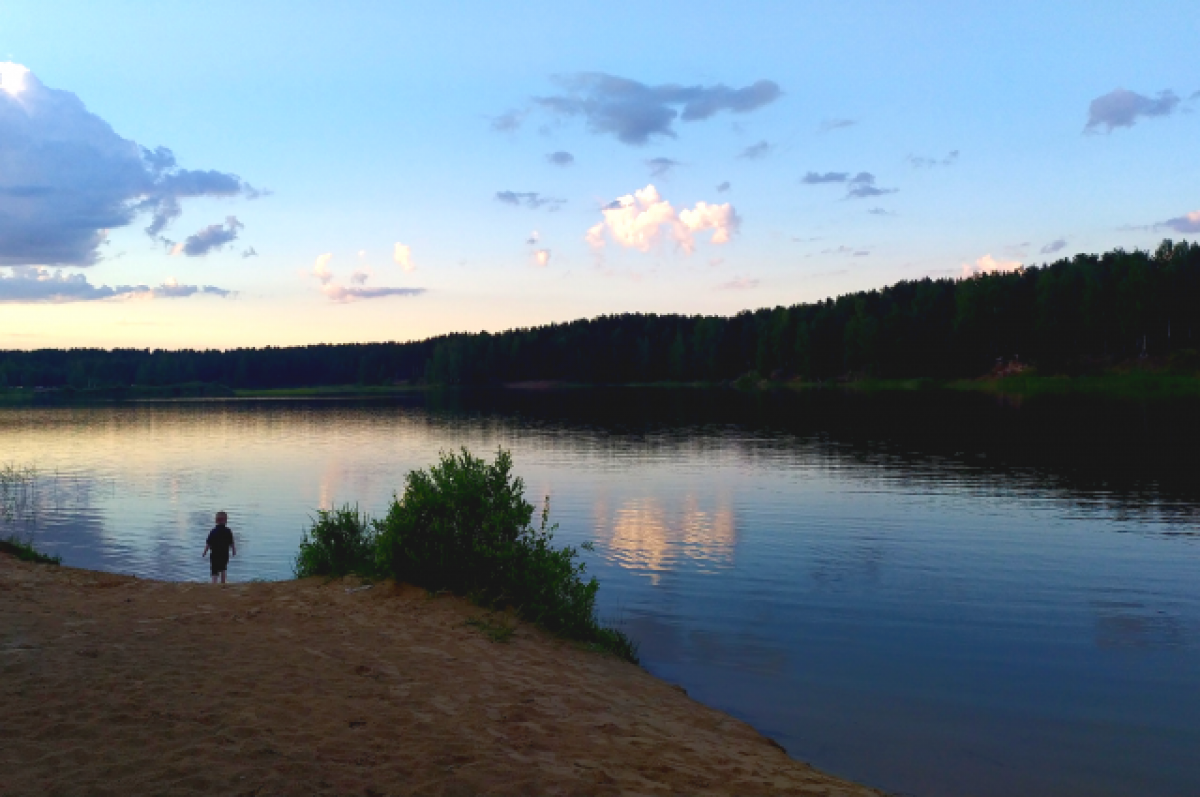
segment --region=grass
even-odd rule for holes
[[[495,643],[508,643],[516,632],[516,625],[502,615],[498,617],[494,612],[489,614],[470,618],[466,621],[467,625],[477,628],[482,634]]]
[[[1200,376],[1146,371],[1128,371],[1130,372],[1082,376],[1058,376],[1016,375],[994,379],[953,381],[946,384],[949,389],[974,392],[1022,396],[1093,396],[1128,399],[1165,399],[1200,398]]]
[[[345,397],[391,395],[424,390],[419,386],[397,385],[334,385],[330,386],[321,386],[263,389],[237,389],[232,392],[239,398],[293,398],[316,397]]]
[[[36,512],[38,504],[38,470],[34,466],[6,463],[0,470],[0,521],[8,523],[17,522],[29,523],[36,521]]]
[[[0,540],[0,553],[12,554],[21,560],[41,564],[61,565],[61,557],[48,555],[38,551],[30,544],[22,542],[13,536],[6,540]]]

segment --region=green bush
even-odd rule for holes
[[[620,631],[600,627],[596,619],[595,600],[598,584],[594,578],[583,580],[585,567],[574,548],[552,546],[555,527],[547,527],[549,499],[543,507],[539,526],[533,526],[534,506],[524,499],[524,481],[512,475],[512,456],[501,449],[491,464],[463,449],[460,454],[444,453],[431,469],[411,471],[407,476],[403,495],[394,499],[385,517],[377,521],[376,572],[435,591],[445,590],[467,595],[485,605],[514,607],[521,616],[559,634],[602,647],[636,662],[636,648]]]
[[[339,509],[317,510],[317,516],[303,537],[294,567],[297,577],[318,576],[340,577],[352,573],[363,575],[371,575],[375,560],[376,536],[371,519],[355,507],[346,505]]]

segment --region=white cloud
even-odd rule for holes
[[[982,274],[997,273],[1006,273],[1021,270],[1022,264],[1018,261],[1009,261],[997,260],[989,253],[979,258],[972,264],[962,264],[962,278],[968,278]]]
[[[332,258],[332,253],[324,253],[316,258],[312,274],[323,284],[327,284],[333,279],[333,274],[329,267],[329,263]]]
[[[408,273],[414,271],[416,267],[412,260],[410,247],[406,245],[396,242],[394,246],[393,258],[395,263],[399,266],[403,272]]]
[[[539,267],[546,267],[550,260],[551,254],[551,250],[547,249],[539,249],[533,253],[534,264]]]
[[[667,201],[662,199],[653,184],[631,194],[621,197],[602,209],[604,219],[588,230],[585,239],[594,249],[603,248],[608,237],[621,246],[647,252],[659,244],[665,235],[671,237],[687,254],[695,250],[695,234],[711,228],[713,232],[710,241],[715,244],[727,244],[741,221],[730,203],[715,205],[700,201],[694,208],[678,211]]]

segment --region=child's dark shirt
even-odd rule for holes
[[[222,572],[227,568],[230,550],[234,542],[232,531],[226,525],[217,525],[210,532],[206,541],[211,551],[211,571],[215,574]]]

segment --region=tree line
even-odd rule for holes
[[[418,341],[213,350],[57,349],[0,352],[0,386],[98,388],[169,385],[198,382],[257,389],[356,384],[481,385],[536,380],[606,383],[734,380],[744,376],[824,380],[857,375],[887,378],[976,376],[1012,359],[1035,366],[1043,373],[1082,372],[1133,359],[1164,356],[1195,349],[1200,325],[1200,244],[1164,240],[1154,252],[1117,249],[1098,255],[1082,254],[1046,265],[956,279],[920,279],[807,304],[744,311],[733,316],[621,314],[493,333],[456,333]]]

